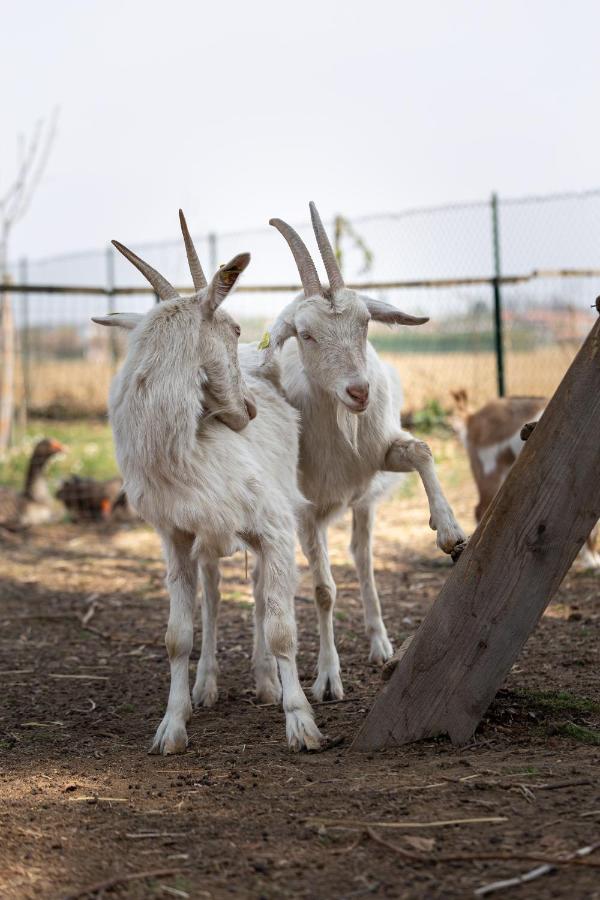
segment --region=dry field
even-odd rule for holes
[[[163,642],[167,613],[163,566],[157,537],[143,525],[108,531],[63,524],[20,535],[0,532],[0,896],[9,900],[99,897],[145,898],[341,898],[384,897],[417,900],[459,900],[486,884],[530,870],[545,860],[559,864],[554,873],[493,897],[529,900],[600,898],[599,853],[575,863],[564,862],[577,849],[597,842],[600,825],[600,603],[598,574],[572,569],[470,744],[457,750],[444,738],[374,754],[353,753],[350,744],[381,683],[379,671],[367,662],[356,576],[349,562],[347,521],[332,528],[332,563],[339,591],[335,623],[346,690],[344,702],[317,704],[317,721],[332,740],[325,753],[292,755],[286,750],[281,710],[254,704],[249,673],[252,642],[252,597],[241,555],[224,562],[219,650],[221,669],[219,702],[214,709],[194,712],[186,754],[164,758],[145,755],[166,700],[169,673]],[[418,628],[449,572],[450,563],[436,551],[421,486],[412,477],[380,510],[376,539],[376,574],[386,621],[395,645]],[[452,440],[435,440],[434,445],[442,480],[461,520],[470,528],[474,494],[461,448]],[[298,589],[299,667],[304,684],[309,687],[318,648],[307,570],[300,557],[301,577]]]
[[[384,355],[400,372],[403,382],[407,407],[412,410],[421,409],[434,399],[444,407],[450,406],[450,390],[466,387],[475,404],[482,404],[496,395],[496,379],[495,360],[492,353],[413,353]],[[108,391],[113,369],[108,363],[75,360],[65,361],[31,362],[31,406],[37,411],[51,411],[55,415],[83,416],[103,414],[106,410]],[[554,391],[576,352],[576,347],[570,345],[541,348],[527,353],[506,352],[506,364],[508,392],[514,394],[550,395]]]
[[[462,388],[466,388],[473,403],[478,407],[497,395],[497,381],[495,357],[492,353],[473,353],[390,354],[384,356],[401,374],[404,389],[405,403],[413,410],[423,409],[431,400],[437,400],[443,408],[451,407],[450,392]],[[573,345],[539,348],[527,353],[507,352],[505,358],[507,393],[516,395],[551,396],[574,358],[578,348]]]

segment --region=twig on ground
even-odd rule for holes
[[[500,816],[492,816],[444,820],[428,822],[399,821],[393,822],[371,822],[358,820],[328,819],[317,817],[311,817],[306,820],[306,824],[341,829],[365,829],[374,827],[388,829],[421,829],[466,824],[502,823],[508,821],[508,817]]]
[[[108,681],[110,677],[104,676],[88,674],[71,674],[49,673],[48,676],[55,679],[61,679],[68,680],[66,679],[81,680],[101,680]]]
[[[34,673],[35,669],[17,669],[15,670],[4,670],[0,671],[0,676],[11,676],[16,675],[29,674]]]
[[[64,723],[59,720],[47,723],[31,721],[22,723],[19,727],[23,728],[28,727],[46,728],[59,727],[65,727]]]
[[[565,788],[593,784],[592,780],[588,778],[582,778],[558,782],[538,783],[540,784],[531,783],[527,785],[521,782],[512,781],[510,782],[504,782],[493,780],[478,780],[474,786],[477,788],[497,788],[509,790],[515,788],[521,789],[525,788],[529,791],[542,790],[553,790]],[[466,782],[466,779],[460,779],[460,782]]]
[[[137,880],[170,876],[180,874],[183,870],[179,868],[164,869],[151,870],[131,873],[124,873],[105,880],[87,886],[70,894],[64,896],[62,900],[75,900],[107,890],[117,885]]]
[[[497,852],[434,855],[426,856],[406,850],[394,844],[377,834],[373,827],[369,825],[364,832],[374,841],[410,861],[430,865],[440,863],[498,861],[514,862],[521,861],[544,863],[544,867],[575,865],[588,868],[600,868],[600,863],[582,860],[580,857],[592,852],[600,846],[600,844],[593,845],[578,851],[575,856],[564,859],[552,859],[538,854],[513,852],[509,853]],[[513,883],[519,883],[519,879],[515,879]]]
[[[188,832],[173,832],[148,831],[148,832],[128,833],[124,834],[127,839],[147,839],[165,837],[184,837],[188,836]]]
[[[95,613],[96,611],[96,604],[93,600],[92,602],[87,610],[81,618],[81,622],[83,626],[87,626],[89,622]]]
[[[544,875],[551,873],[558,865],[573,864],[577,864],[589,867],[596,867],[600,868],[600,863],[591,863],[580,858],[587,856],[600,847],[600,844],[595,844],[578,849],[571,858],[564,860],[557,860],[549,861],[519,876],[487,884],[475,890],[474,895],[478,897],[485,896],[491,893],[508,888],[515,887],[533,880]]]
[[[188,892],[170,887],[166,885],[160,884],[159,886],[162,891],[172,896],[184,898],[188,898],[191,896]]]
[[[581,779],[559,782],[554,783],[530,784],[529,787],[532,790],[551,790],[577,786],[588,785],[593,784],[592,780],[588,778],[589,779]]]

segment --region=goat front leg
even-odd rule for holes
[[[383,620],[374,577],[372,547],[372,537],[374,517],[374,506],[358,506],[352,510],[352,528],[351,549],[358,577],[364,613],[365,631],[370,641],[370,661],[381,665],[393,656],[393,650]]]
[[[277,662],[266,641],[265,630],[265,613],[266,603],[264,581],[261,562],[258,558],[253,573],[253,589],[255,602],[254,613],[255,626],[254,633],[253,665],[255,677],[256,693],[257,700],[261,703],[272,704],[278,704],[283,696],[277,670]]]
[[[191,718],[192,712],[189,684],[189,659],[193,643],[193,615],[197,586],[197,562],[190,556],[194,537],[181,531],[162,535],[167,565],[167,582],[170,598],[170,612],[165,641],[169,657],[171,681],[166,713],[156,732],[150,752],[166,754],[183,752],[187,745],[186,723]]]
[[[292,539],[283,539],[283,531],[279,531],[277,546],[264,544],[261,561],[261,573],[264,596],[264,633],[267,645],[277,661],[281,681],[283,704],[286,721],[287,742],[292,750],[314,750],[319,748],[323,738],[314,720],[313,712],[299,681],[296,659],[297,639],[294,605],[295,569],[293,532],[293,523],[289,523]]]
[[[321,701],[327,696],[340,701],[344,695],[340,672],[340,664],[334,638],[333,613],[336,597],[336,588],[332,575],[328,556],[327,537],[327,529],[325,524],[317,521],[309,510],[304,512],[300,528],[300,540],[311,571],[318,618],[320,644],[316,679],[312,688],[313,695],[317,701]]]
[[[438,478],[430,448],[425,442],[415,439],[406,431],[393,440],[386,454],[383,469],[387,471],[402,472],[417,471],[423,484],[428,499],[430,511],[430,527],[437,532],[437,546],[449,555],[461,544],[466,541],[466,536],[456,521],[454,514],[443,492]]]
[[[202,586],[202,599],[201,603],[202,619],[202,648],[192,695],[195,706],[212,707],[218,699],[218,689],[217,680],[218,676],[217,649],[217,622],[220,599],[219,583],[220,577],[218,560],[201,563],[200,570]]]

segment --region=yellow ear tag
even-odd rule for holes
[[[270,344],[270,335],[267,330],[263,335],[258,347],[259,350],[264,350],[268,348]]]
[[[223,283],[228,286],[234,283],[239,274],[240,273],[234,270],[225,270],[223,265],[220,268],[220,278]]]

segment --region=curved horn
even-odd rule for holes
[[[344,281],[332,247],[314,202],[310,201],[309,205],[313,227],[319,249],[327,274],[331,290],[335,291],[344,287]]]
[[[315,265],[305,244],[295,230],[281,219],[273,218],[268,222],[279,231],[287,242],[294,257],[299,273],[304,291],[307,298],[316,294],[323,296],[323,291]]]
[[[179,295],[173,286],[158,272],[129,249],[116,240],[112,241],[113,246],[133,264],[144,276],[154,289],[161,300],[179,299]]]
[[[199,290],[207,287],[207,281],[203,271],[189,231],[185,217],[181,208],[179,214],[180,223],[186,250],[189,266],[195,289]]]

